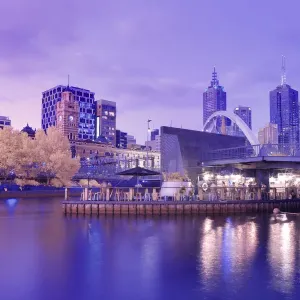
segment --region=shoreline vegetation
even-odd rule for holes
[[[21,187],[21,188],[28,185],[33,186],[38,186],[42,184],[55,187],[67,187],[75,185],[70,181],[80,168],[80,161],[79,157],[72,157],[69,140],[56,128],[52,127],[48,128],[47,133],[41,129],[37,131],[34,139],[28,136],[27,133],[21,132],[10,127],[6,127],[0,130],[0,178],[5,182],[9,181]]]

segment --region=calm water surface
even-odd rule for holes
[[[119,299],[171,300],[182,299],[252,299],[300,299],[300,216],[284,216],[276,220],[271,216],[261,216],[169,217],[144,218],[140,217],[65,217],[61,212],[59,199],[27,199],[17,201],[0,201],[0,299],[8,300],[13,299],[23,300],[98,299],[110,300]]]

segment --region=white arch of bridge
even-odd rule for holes
[[[214,122],[212,122],[218,118],[216,117],[225,117],[229,119],[235,124],[236,124],[243,133],[251,145],[258,145],[259,143],[257,138],[253,132],[241,118],[237,115],[231,112],[225,111],[218,111],[214,113],[207,119],[207,120],[205,124],[204,123],[203,131],[209,132],[213,132]]]

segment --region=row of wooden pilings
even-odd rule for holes
[[[273,201],[241,201],[219,202],[212,203],[210,202],[195,202],[177,203],[171,202],[159,203],[139,202],[135,203],[129,202],[110,202],[88,201],[64,201],[62,205],[63,212],[66,214],[78,214],[89,215],[94,214],[98,215],[113,214],[125,214],[148,215],[166,215],[189,214],[200,214],[245,213],[273,212],[274,208],[277,208],[284,212],[300,212],[300,200],[275,200]]]

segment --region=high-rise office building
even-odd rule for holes
[[[101,136],[107,138],[111,144],[115,146],[116,144],[116,102],[105,100],[99,100],[97,101],[96,122],[96,138],[99,138]]]
[[[214,112],[222,110],[226,110],[226,92],[224,91],[224,87],[220,86],[219,82],[215,68],[212,74],[212,80],[210,85],[207,89],[203,94],[203,123],[204,125],[207,120]],[[218,121],[219,125],[220,127],[221,125],[221,120]]]
[[[11,119],[10,121],[9,117],[4,116],[0,116],[0,129],[4,129],[2,128],[11,126]]]
[[[86,139],[94,140],[95,136],[95,106],[94,93],[86,89],[70,86],[60,85],[43,92],[42,103],[42,127],[45,131],[49,127],[57,125],[58,120],[57,111],[57,103],[61,101],[62,97],[62,93],[67,90],[72,92],[75,101],[79,102],[79,115],[78,134],[77,139],[82,140],[88,140]]]
[[[249,107],[243,106],[239,106],[234,109],[234,113],[240,117],[247,125],[251,130],[252,128],[252,115],[251,108]]]
[[[127,149],[127,133],[125,132],[120,131],[122,130],[116,130],[116,147],[119,148],[123,149]]]
[[[156,136],[160,135],[159,134],[159,129],[155,129],[151,130],[151,135],[150,140],[153,141],[155,140]]]
[[[265,127],[261,128],[258,133],[258,140],[260,144],[278,144],[278,129],[277,124],[268,123]]]
[[[275,90],[270,91],[270,123],[277,124],[278,128],[278,144],[284,144],[295,145],[299,144],[299,112],[298,95],[298,91],[291,88],[291,86],[286,83],[285,60],[285,57],[282,57],[282,67],[281,84],[277,86]]]
[[[240,117],[246,124],[251,130],[252,128],[252,117],[251,108],[249,107],[243,106],[239,106],[234,109],[234,113]],[[233,135],[238,136],[244,136],[244,135],[240,128],[235,124],[233,126]]]

